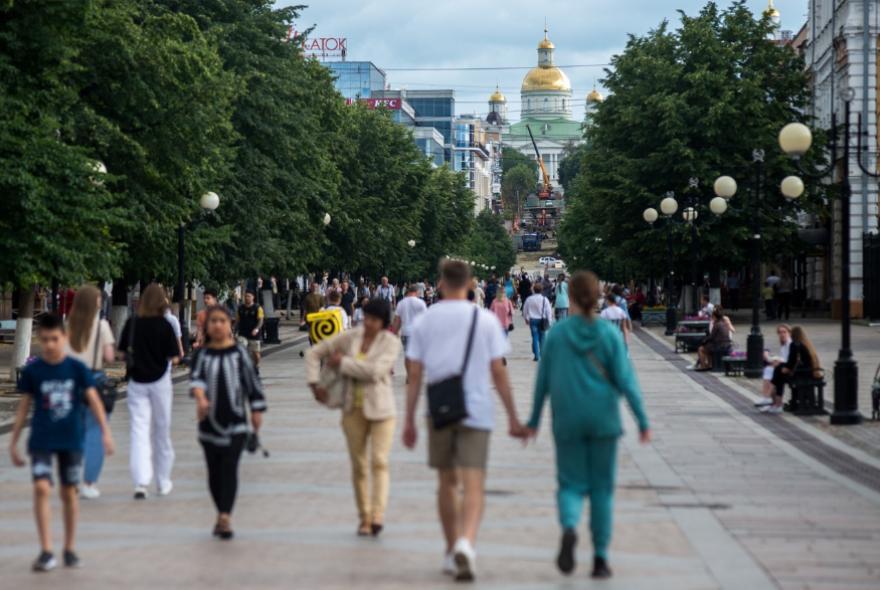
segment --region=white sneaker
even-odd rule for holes
[[[166,496],[170,494],[173,489],[173,484],[170,480],[158,485],[158,496]]]
[[[783,409],[782,406],[781,406],[771,405],[773,406],[768,406],[766,413],[770,414],[774,414],[774,415],[783,413]]]
[[[693,371],[697,369],[698,368],[698,364],[697,363],[693,363],[693,364],[687,366],[686,369],[690,371]]]
[[[84,499],[96,499],[100,497],[100,491],[95,484],[83,484],[80,490],[80,496]]]
[[[457,568],[453,552],[444,556],[443,564],[442,568],[443,574],[451,576],[455,576],[457,573]]]
[[[773,404],[773,400],[769,398],[765,398],[755,402],[754,406],[759,408],[764,406],[768,406]]]
[[[145,500],[148,496],[148,490],[147,486],[139,485],[134,488],[134,499],[139,500]]]
[[[455,545],[453,551],[456,568],[455,581],[472,581],[475,577],[475,564],[476,554],[469,540],[463,537],[458,540]]]

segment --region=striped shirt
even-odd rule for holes
[[[210,405],[207,417],[199,423],[199,440],[219,446],[229,446],[234,435],[247,433],[248,427],[245,399],[249,405],[252,412],[261,412],[267,409],[266,403],[261,384],[246,348],[238,345],[223,349],[202,348],[195,354],[191,372],[190,389],[202,388]]]

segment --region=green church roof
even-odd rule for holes
[[[577,141],[583,139],[583,131],[581,122],[562,118],[546,120],[542,119],[525,118],[511,125],[507,134],[505,134],[506,139],[528,139],[528,131],[526,125],[530,126],[536,140],[543,138],[560,141],[573,140]]]

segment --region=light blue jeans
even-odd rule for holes
[[[541,356],[541,350],[544,338],[544,332],[541,328],[542,323],[542,319],[531,319],[529,323],[532,339],[532,349],[535,360],[540,360]]]
[[[101,429],[99,424],[91,410],[86,409],[86,426],[84,442],[84,482],[91,484],[97,483],[101,473],[104,461],[104,450]],[[111,414],[107,414],[108,421]]]

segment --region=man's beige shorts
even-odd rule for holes
[[[428,428],[428,448],[429,466],[436,469],[468,468],[485,470],[487,466],[489,442],[491,431],[477,429],[458,424],[439,430],[434,429],[429,419]]]
[[[247,339],[247,348],[248,352],[253,353],[259,354],[261,351],[261,339]]]

